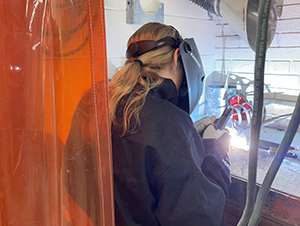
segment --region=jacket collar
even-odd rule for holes
[[[156,87],[149,92],[151,93],[155,96],[168,101],[176,105],[177,105],[178,99],[178,92],[175,83],[170,79],[164,78],[164,80],[160,86]]]

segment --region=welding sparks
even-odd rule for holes
[[[231,141],[231,147],[240,149],[247,150],[248,152],[249,148],[249,145],[247,141],[246,136],[242,134],[239,135],[237,131],[238,130],[236,130],[232,128],[228,128],[228,129],[230,133],[231,139],[230,143]]]

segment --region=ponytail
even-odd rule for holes
[[[112,79],[109,84],[110,108],[110,114],[112,123],[116,126],[122,128],[122,132],[119,136],[123,136],[127,133],[134,133],[140,125],[139,113],[145,102],[148,91],[157,86],[161,83],[162,79],[158,76],[149,75],[151,70],[152,69],[148,70],[141,66],[139,61],[133,61],[126,64],[121,70],[116,73]]]

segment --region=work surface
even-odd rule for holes
[[[297,132],[291,145],[291,146],[295,148],[294,152],[298,157],[297,159],[285,158],[282,163],[272,185],[272,189],[288,194],[293,196],[300,197],[300,153],[299,149],[300,145],[300,132]],[[231,172],[233,176],[236,176],[247,180],[248,176],[248,151],[243,150],[239,149],[233,149],[230,151],[231,165]],[[267,152],[263,150],[259,150],[258,156],[257,179],[257,184],[262,184],[264,178],[274,157],[274,155]],[[275,142],[279,144],[283,137],[285,132],[267,128],[262,128],[260,138],[267,141]]]

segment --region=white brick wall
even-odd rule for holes
[[[299,80],[300,70],[300,0],[284,0],[282,15],[278,21],[275,36],[267,52],[266,58],[265,71],[266,74],[281,74],[284,76],[268,76],[267,82],[272,85],[276,86],[280,85],[280,81],[285,81],[284,87],[293,89],[300,88]],[[226,21],[221,18],[216,18],[216,23],[215,62],[215,71],[221,72],[224,58],[225,68],[232,72],[245,73],[254,73],[254,66],[255,54],[236,33]],[[223,43],[225,43],[225,50],[223,47]]]

